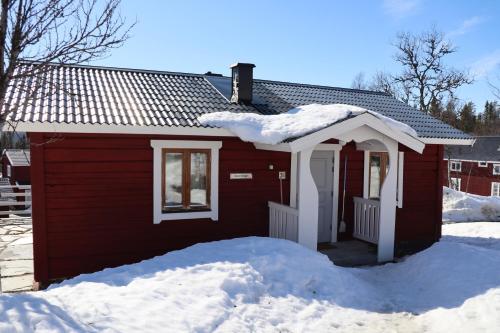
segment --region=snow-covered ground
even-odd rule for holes
[[[454,190],[447,187],[443,187],[443,221],[448,222],[488,221],[500,221],[500,197],[490,196],[484,196],[476,195]]]
[[[500,226],[494,223],[466,223],[444,226],[444,239],[430,248],[399,263],[369,268],[344,268],[333,266],[325,256],[288,241],[253,237],[201,244],[133,265],[125,266],[75,278],[42,292],[10,295],[0,295],[0,332],[74,332],[213,332],[498,332],[500,323]]]

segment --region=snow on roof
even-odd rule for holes
[[[348,118],[359,115],[363,113],[370,113],[378,118],[391,129],[403,132],[414,137],[418,137],[416,131],[409,126],[405,124],[372,111],[356,106],[344,104],[331,104],[327,105],[315,104],[310,104],[291,109],[286,113],[275,115],[263,115],[252,113],[217,112],[203,115],[198,118],[199,123],[205,125],[224,128],[229,130],[238,136],[244,141],[267,144],[276,144],[291,138],[300,137],[316,131]]]

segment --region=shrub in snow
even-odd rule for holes
[[[333,104],[327,105],[311,104],[294,108],[283,114],[273,115],[263,115],[252,113],[217,112],[202,115],[198,119],[201,124],[216,127],[224,128],[229,130],[238,136],[244,141],[268,144],[276,144],[290,138],[299,137],[326,127],[349,117],[359,115],[363,113],[369,113],[382,120],[385,124],[391,128],[408,134],[417,138],[417,133],[410,126],[384,116],[376,112],[359,107],[345,104]]]
[[[500,221],[500,197],[476,195],[454,190],[447,187],[443,187],[443,221],[448,222],[486,221]]]

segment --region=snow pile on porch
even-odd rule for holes
[[[316,131],[352,116],[368,113],[372,114],[381,120],[393,130],[401,131],[417,138],[417,133],[410,126],[372,111],[360,107],[344,104],[332,104],[328,105],[310,104],[291,109],[286,113],[275,115],[263,115],[252,113],[216,112],[203,115],[197,118],[199,122],[204,125],[228,129],[230,131],[240,137],[243,141],[267,144],[276,144],[285,141],[286,139],[299,137]]]
[[[500,228],[493,223],[487,224],[470,224],[467,230],[448,225],[444,226],[444,241],[399,263],[370,268],[343,268],[332,265],[326,257],[289,241],[252,237],[200,244],[136,264],[110,269],[72,279],[43,292],[6,295],[0,295],[0,332],[102,332],[276,332],[383,332],[388,331],[413,332],[496,332],[500,324],[500,250],[491,243],[500,244]],[[479,225],[483,231],[476,232]]]
[[[500,221],[500,197],[476,195],[454,190],[447,187],[443,187],[443,221],[448,222],[488,221]]]

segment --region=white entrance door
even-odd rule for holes
[[[318,217],[318,242],[329,242],[331,239],[332,211],[333,183],[333,151],[313,151],[310,164],[312,175],[318,190],[319,197],[318,204],[319,208]]]

